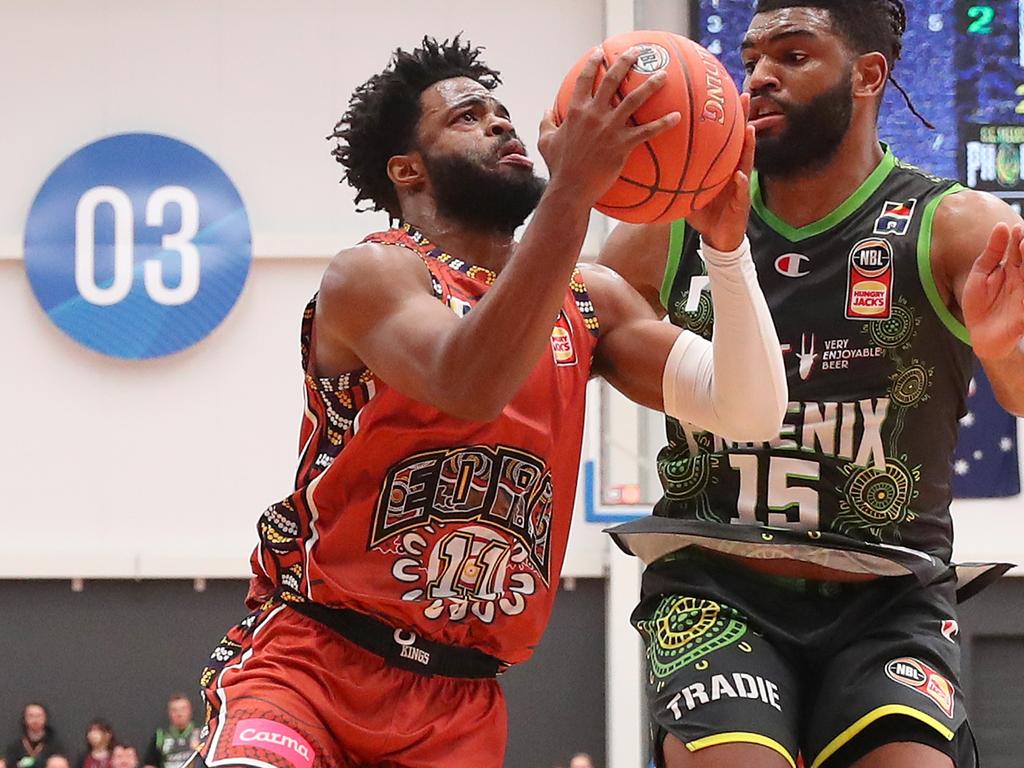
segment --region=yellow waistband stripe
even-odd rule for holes
[[[841,748],[870,725],[883,717],[891,715],[904,715],[915,719],[935,729],[948,741],[952,741],[955,735],[953,731],[931,716],[905,705],[888,705],[874,709],[862,717],[841,733],[827,745],[812,763],[811,768],[819,768]]]
[[[761,734],[746,732],[728,732],[702,738],[685,744],[686,748],[692,753],[708,747],[734,743],[748,743],[761,745],[777,752],[783,756],[792,768],[796,768],[795,761],[786,748],[778,742]]]

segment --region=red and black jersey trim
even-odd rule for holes
[[[474,265],[451,255],[432,243],[425,235],[408,223],[403,223],[399,227],[370,235],[362,241],[401,246],[413,250],[423,257],[434,259],[452,269],[463,273],[490,286],[498,277],[494,271]],[[579,269],[574,269],[568,285],[588,331],[597,338],[600,334],[600,326],[594,307]],[[439,288],[435,284],[435,294]]]

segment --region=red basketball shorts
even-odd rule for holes
[[[508,734],[504,696],[497,681],[426,676],[395,668],[331,630],[279,603],[271,603],[256,611],[231,630],[215,650],[202,678],[208,705],[208,723],[198,755],[210,768],[367,768],[501,768]]]

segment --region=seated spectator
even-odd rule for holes
[[[94,719],[89,723],[86,734],[86,750],[77,763],[77,768],[110,768],[111,752],[112,745],[116,743],[111,724],[101,719]]]
[[[134,746],[125,744],[115,744],[112,749],[111,761],[110,768],[139,768],[139,759],[137,751]]]
[[[59,753],[55,753],[48,756],[45,764],[45,768],[70,768],[70,763],[68,759],[65,755]]]
[[[48,721],[48,712],[41,703],[29,703],[24,707],[21,722],[21,737],[8,745],[3,756],[7,768],[45,768],[47,758],[54,753],[64,753],[64,748],[56,737]]]
[[[145,768],[181,768],[199,745],[198,733],[192,720],[192,707],[191,700],[183,694],[174,694],[169,698],[167,707],[169,726],[165,729],[158,729],[149,745],[144,758]]]
[[[595,768],[594,762],[589,754],[580,752],[574,755],[570,758],[569,768]]]

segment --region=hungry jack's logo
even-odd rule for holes
[[[551,337],[551,344],[553,356],[556,365],[565,367],[576,365],[578,361],[574,345],[571,327],[564,312],[560,312],[557,323],[552,330]]]
[[[872,237],[859,241],[850,252],[848,270],[848,285],[845,315],[849,320],[869,319],[880,320],[887,319],[891,316],[893,285],[893,248],[885,238]]]

